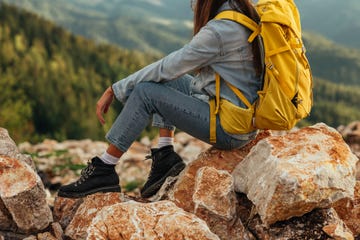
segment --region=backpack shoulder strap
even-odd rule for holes
[[[215,19],[225,19],[234,21],[246,27],[252,31],[254,32],[249,36],[248,41],[251,42],[255,39],[256,36],[260,34],[261,28],[257,23],[245,15],[239,12],[232,10],[227,10],[221,12],[215,16]]]

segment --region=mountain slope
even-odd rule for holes
[[[0,126],[7,128],[17,140],[34,140],[46,137],[61,139],[70,138],[103,138],[104,130],[97,121],[95,114],[96,101],[111,83],[129,74],[150,62],[155,61],[153,57],[136,52],[122,49],[109,45],[97,45],[92,41],[73,35],[61,28],[34,15],[6,5],[0,5],[0,87],[1,91],[0,98]],[[107,117],[111,119],[115,118],[115,113],[112,109]]]
[[[312,69],[314,75],[321,78],[329,80],[332,82],[344,85],[360,86],[360,50],[345,47],[328,40],[321,36],[313,33],[304,33],[303,35],[305,44],[307,49],[307,53]]]
[[[185,10],[183,2],[170,0],[156,1],[102,0],[94,0],[90,1],[80,0],[64,0],[60,1],[34,0],[25,1],[21,0],[1,0],[1,1],[17,5],[39,14],[44,17],[51,20],[75,33],[95,40],[99,42],[116,44],[129,49],[135,49],[158,55],[170,52],[182,46],[191,36],[191,27],[192,15],[188,1]]]
[[[41,0],[0,0],[23,7],[51,20],[77,34],[103,42],[113,43],[126,48],[132,48],[155,53],[168,53],[180,47],[191,37],[192,17],[189,1],[159,0],[138,0],[134,1],[128,0],[63,0],[59,1]],[[301,14],[302,27],[305,31],[318,33],[342,45],[354,48],[360,48],[360,1],[356,0],[339,1],[335,0],[301,0],[295,1]]]
[[[360,95],[360,86],[347,86],[336,84],[320,78],[314,78],[314,104],[310,116],[303,122],[307,122],[307,124],[313,124],[319,122],[324,122],[327,124],[336,128],[340,125],[346,125],[353,121],[358,121],[360,118],[360,107],[359,103]]]
[[[300,0],[296,2],[301,14],[302,26],[305,31],[316,32],[336,42],[349,47],[356,48],[360,48],[360,1],[356,0],[336,1],[338,0]]]

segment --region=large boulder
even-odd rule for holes
[[[84,198],[82,203],[78,207],[74,216],[69,224],[66,228],[65,235],[73,239],[79,240],[82,239],[86,239],[87,235],[87,230],[92,220],[97,214],[100,210],[106,206],[110,206],[122,202],[121,195],[118,193],[113,193],[99,193],[88,196]]]
[[[4,156],[0,156],[0,195],[1,201],[0,208],[2,219],[0,226],[3,230],[15,230],[15,229],[6,229],[9,227],[16,227],[15,231],[28,233],[29,232],[42,230],[48,226],[53,220],[52,213],[46,201],[46,196],[44,188],[40,178],[29,165],[15,158]]]
[[[319,124],[291,132],[277,132],[261,131],[257,138],[242,148],[229,151],[223,151],[212,148],[206,150],[201,147],[188,151],[187,166],[179,176],[167,179],[157,195],[149,199],[140,199],[137,192],[126,193],[126,186],[123,193],[98,193],[82,198],[75,199],[55,197],[53,210],[54,220],[49,226],[42,230],[24,230],[16,232],[19,228],[12,215],[14,209],[8,206],[7,198],[0,198],[0,239],[27,239],[31,240],[54,239],[195,239],[224,239],[228,240],[277,239],[351,239],[359,235],[358,212],[359,185],[355,189],[355,158],[338,133],[324,124]],[[0,146],[0,152],[9,154],[0,158],[0,171],[16,170],[18,179],[27,184],[20,184],[26,193],[25,186],[40,186],[39,177],[28,174],[31,163],[17,159],[19,152],[6,134],[0,135],[0,142],[4,138],[8,147]],[[124,158],[121,170],[123,182],[136,172],[128,170],[135,165],[146,172],[151,162],[142,161],[147,147],[135,143]],[[61,143],[61,148],[56,144],[51,144],[53,149],[72,149],[83,148],[75,141],[69,141],[69,145]],[[183,133],[178,144],[192,145],[193,141]],[[19,189],[16,181],[9,189],[9,184],[5,184],[8,190],[1,190],[5,193],[12,189]],[[43,214],[40,209],[37,213],[30,209],[30,214],[36,217]],[[11,174],[4,177],[0,174],[1,185],[6,182]],[[199,149],[204,149],[202,153],[196,158],[190,152],[198,153]],[[20,169],[7,167],[16,162]],[[176,146],[177,152],[182,152],[181,146]],[[34,203],[39,199],[28,199]],[[138,177],[129,180],[138,181]],[[7,197],[12,194],[2,194]]]
[[[46,201],[46,194],[43,183],[38,175],[35,171],[35,166],[30,156],[20,152],[15,143],[11,138],[6,129],[0,127],[0,230],[22,233],[37,232],[46,228],[53,220],[52,213]]]
[[[258,141],[269,136],[270,132],[266,131],[260,133],[255,140],[252,141],[242,148],[230,151],[224,151],[211,148],[199,155],[197,159],[189,163],[184,170],[178,177],[176,182],[170,180],[163,185],[158,194],[153,200],[166,199],[172,201],[178,206],[191,213],[195,214],[202,219],[206,221],[212,231],[222,239],[232,240],[239,239],[255,239],[252,235],[243,225],[238,215],[238,206],[234,189],[234,184],[231,173],[240,161],[241,162],[250,151],[252,147],[256,145]]]
[[[332,203],[344,198],[353,198],[355,182],[355,167],[358,160],[344,141],[342,137],[336,130],[321,123],[292,132],[283,136],[271,136],[259,142],[244,159],[237,166],[233,173],[236,191],[246,193],[248,197],[254,204],[263,222],[268,225],[297,216],[301,216],[317,208],[328,208]]]
[[[88,230],[88,240],[99,240],[103,239],[110,240],[128,239],[149,240],[173,239],[196,240],[219,240],[219,237],[210,231],[206,223],[193,214],[189,213],[178,207],[173,202],[167,201],[160,201],[152,203],[141,203],[133,201],[129,201],[124,203],[119,203],[108,207],[104,207],[96,216],[93,220]]]

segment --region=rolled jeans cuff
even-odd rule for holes
[[[153,117],[152,126],[155,127],[167,129],[173,131],[175,131],[176,127],[173,125],[165,122],[162,117],[157,114],[154,114]]]

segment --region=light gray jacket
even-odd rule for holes
[[[239,88],[245,96],[251,103],[255,101],[257,97],[257,92],[261,85],[259,77],[256,76],[255,69],[253,65],[253,57],[251,44],[249,44],[247,40],[250,34],[249,30],[240,24],[227,20],[211,20],[194,36],[190,42],[180,49],[155,62],[119,81],[114,83],[112,87],[116,97],[120,102],[125,102],[136,84],[145,81],[150,81],[159,82],[172,80],[198,69],[202,70],[193,78],[192,89],[195,94],[205,100],[215,95],[215,71],[219,73],[221,77]],[[242,103],[226,85],[221,84],[221,97],[225,98],[238,105],[245,107]],[[218,12],[230,9],[229,3],[225,3]]]

